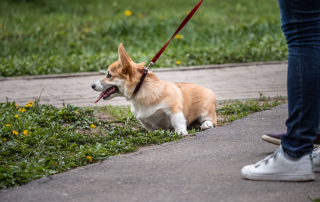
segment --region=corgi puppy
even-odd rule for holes
[[[137,64],[132,61],[121,43],[118,49],[119,59],[108,67],[107,75],[103,78],[95,82],[91,87],[96,91],[102,92],[96,102],[102,98],[108,100],[119,96],[124,97],[131,102],[131,111],[144,128],[152,132],[158,129],[172,130],[181,135],[188,135],[187,126],[196,121],[200,123],[202,131],[217,126],[216,110],[215,109],[216,101],[215,94],[210,90],[195,84],[187,83],[174,83],[162,81],[150,70],[144,80],[139,91],[134,93],[135,88],[139,82],[144,69],[145,63],[141,63]]]

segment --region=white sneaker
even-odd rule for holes
[[[313,152],[313,156],[314,168],[314,172],[320,172],[320,146],[316,148]]]
[[[314,180],[315,176],[314,175],[313,166],[312,155],[306,155],[297,160],[290,160],[284,156],[284,151],[283,153],[282,145],[280,145],[279,149],[275,151],[275,153],[269,156],[264,159],[253,165],[249,165],[242,168],[241,172],[243,177],[247,179],[254,180],[263,180],[284,181],[305,181]],[[318,152],[319,167],[320,165],[320,157]]]

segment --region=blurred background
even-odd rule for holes
[[[154,56],[170,38],[183,20],[199,1],[195,0],[163,0],[159,1],[141,0],[137,1],[129,0],[0,0],[0,77],[96,71],[104,69],[111,63],[118,59],[118,43],[122,43],[134,62],[149,62]],[[195,15],[172,41],[158,61],[155,67],[171,67],[261,61],[287,60],[287,49],[284,36],[281,31],[279,9],[276,0],[263,1],[259,0],[204,0]]]

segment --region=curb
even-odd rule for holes
[[[40,75],[30,76],[12,77],[0,77],[0,82],[3,81],[20,80],[27,80],[44,79],[49,79],[64,78],[75,77],[79,77],[94,76],[101,75],[101,73],[99,72],[85,72],[81,73],[76,73],[58,74]]]
[[[286,64],[289,62],[285,61],[269,61],[267,62],[263,62],[241,63],[222,64],[214,65],[192,66],[187,67],[169,68],[158,68],[152,69],[152,72],[163,72],[182,71],[202,70],[211,69],[215,69],[228,68],[237,67],[252,66],[271,65]],[[22,80],[26,80],[47,79],[67,78],[74,77],[79,77],[94,76],[103,75],[105,74],[101,71],[102,72],[89,72],[75,73],[59,74],[39,75],[31,76],[9,77],[0,77],[0,83],[1,81]]]
[[[216,69],[227,68],[238,67],[253,66],[272,65],[286,64],[289,62],[287,61],[270,61],[266,62],[261,62],[243,63],[236,63],[224,64],[212,65],[194,66],[185,67],[171,68],[160,68],[152,69],[152,72],[162,72],[181,71],[188,71],[197,70]]]

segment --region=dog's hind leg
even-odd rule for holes
[[[212,104],[207,112],[202,113],[199,119],[199,121],[201,124],[201,130],[206,130],[215,127],[217,127],[217,120],[215,107],[215,103],[213,104]]]

